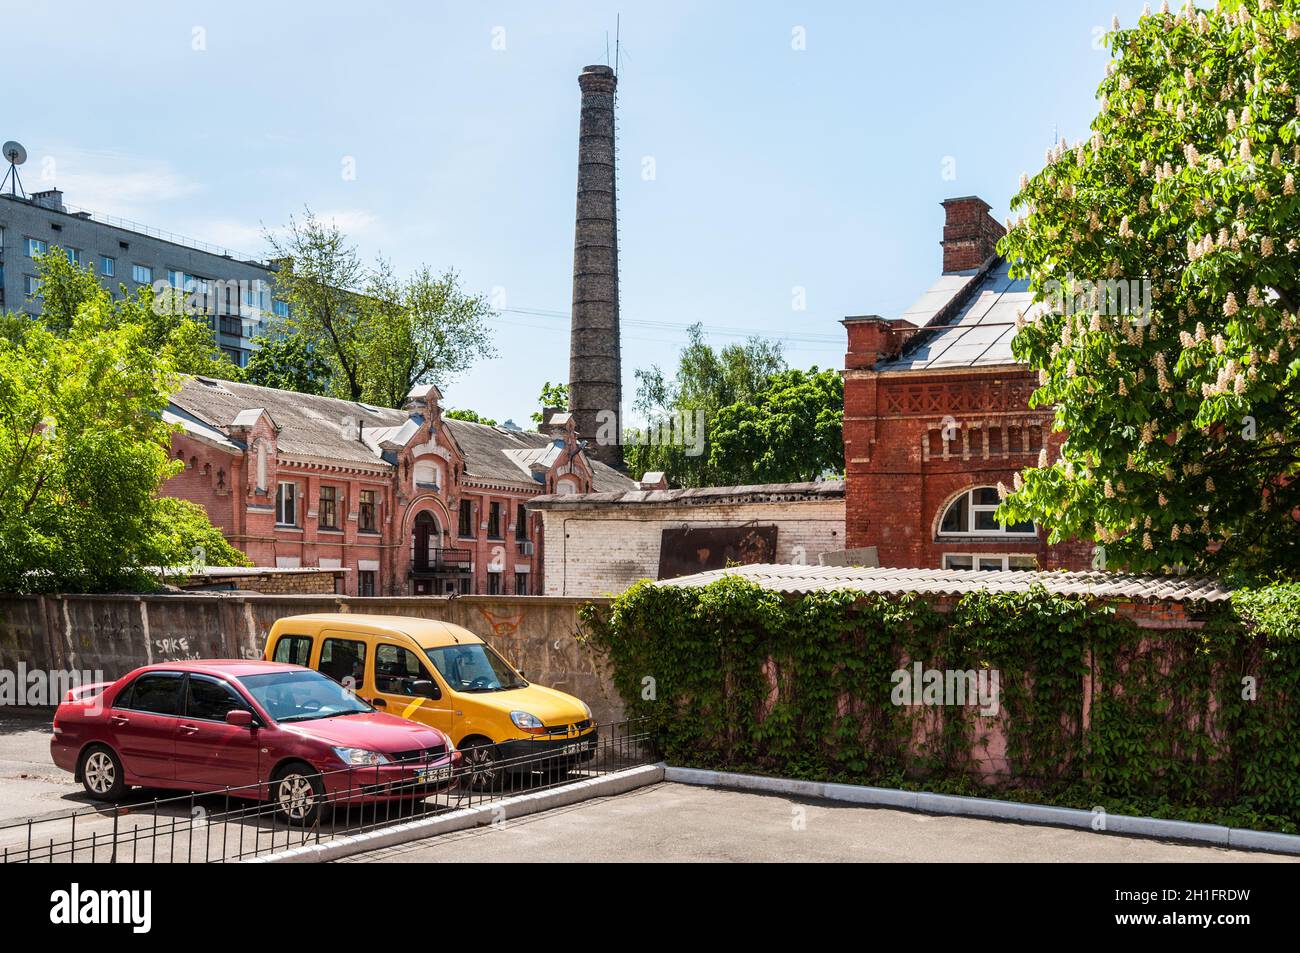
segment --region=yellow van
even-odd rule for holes
[[[475,787],[483,790],[498,785],[506,772],[542,770],[561,773],[594,756],[598,732],[588,705],[571,695],[527,682],[523,675],[478,636],[462,627],[434,620],[392,616],[339,613],[283,617],[270,628],[264,658],[313,668],[343,684],[377,709],[438,728],[461,750]]]

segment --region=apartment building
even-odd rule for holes
[[[274,317],[288,315],[288,305],[273,296],[274,274],[269,264],[239,256],[237,252],[131,222],[68,206],[61,191],[52,189],[27,196],[0,193],[0,311],[40,312],[40,290],[36,258],[57,245],[77,264],[91,268],[114,293],[124,286],[128,294],[147,284],[160,291],[170,288],[185,293],[188,306],[207,321],[221,350],[240,367],[245,365],[259,334]]]

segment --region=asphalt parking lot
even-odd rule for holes
[[[665,783],[516,820],[506,815],[501,823],[349,858],[347,862],[642,861],[820,861],[1271,862],[1295,861],[1299,858],[980,819],[937,816]],[[7,709],[0,714],[0,843],[23,841],[24,828],[2,826],[26,818],[52,818],[92,806],[79,785],[48,760],[49,715],[39,711]],[[188,803],[153,814],[151,800],[169,793],[140,791],[127,800],[117,824],[154,828],[174,822],[182,826],[182,834],[147,840],[160,859],[186,860],[194,850],[211,851],[209,835],[188,830]],[[221,847],[228,853],[267,848],[283,827],[250,821]],[[91,830],[112,831],[111,811],[79,820],[81,836]],[[220,797],[196,798],[196,804],[213,813],[221,811]]]
[[[817,862],[1287,862],[1300,858],[1164,842],[1116,835],[969,818],[935,816],[666,783],[622,794],[484,827],[348,858],[347,862],[761,862],[784,861]]]

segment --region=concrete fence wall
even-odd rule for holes
[[[508,596],[407,597],[362,598],[327,595],[266,595],[247,593],[198,593],[174,595],[102,595],[0,596],[0,669],[15,671],[21,661],[30,670],[101,672],[111,680],[143,664],[206,658],[261,658],[269,628],[281,617],[314,612],[350,612],[434,618],[463,626],[486,640],[537,683],[569,692],[586,701],[602,724],[623,719],[623,707],[598,656],[576,639],[578,608],[592,599]]]

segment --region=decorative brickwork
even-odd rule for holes
[[[981,323],[970,315],[983,293],[992,299],[1007,285],[996,268],[995,245],[1004,230],[987,215],[988,205],[975,197],[945,201],[944,272],[972,270],[966,287],[958,276],[924,328],[873,316],[845,318],[849,346],[845,359],[846,534],[848,548],[877,546],[881,566],[945,568],[945,557],[977,567],[982,556],[988,569],[1001,560],[1007,568],[1024,568],[1031,559],[1041,569],[1083,569],[1092,566],[1092,544],[1076,543],[1049,546],[1042,528],[1036,536],[1009,537],[1001,533],[941,533],[941,518],[951,503],[972,489],[1012,483],[1016,471],[1036,465],[1042,451],[1054,460],[1065,436],[1051,431],[1052,410],[1028,407],[1036,382],[1031,372],[1002,351],[968,349],[969,363],[949,358],[939,347],[936,330]],[[986,324],[986,340],[997,341],[1001,332]],[[921,361],[942,353],[941,367]]]
[[[342,569],[347,595],[535,594],[540,592],[543,544],[540,517],[528,516],[521,505],[535,496],[564,491],[618,490],[633,486],[629,479],[586,457],[568,414],[554,416],[543,433],[527,433],[442,418],[437,388],[416,388],[401,411],[235,383],[191,378],[173,398],[171,412],[182,422],[171,449],[186,466],[161,492],[200,503],[229,540],[261,567]]]

